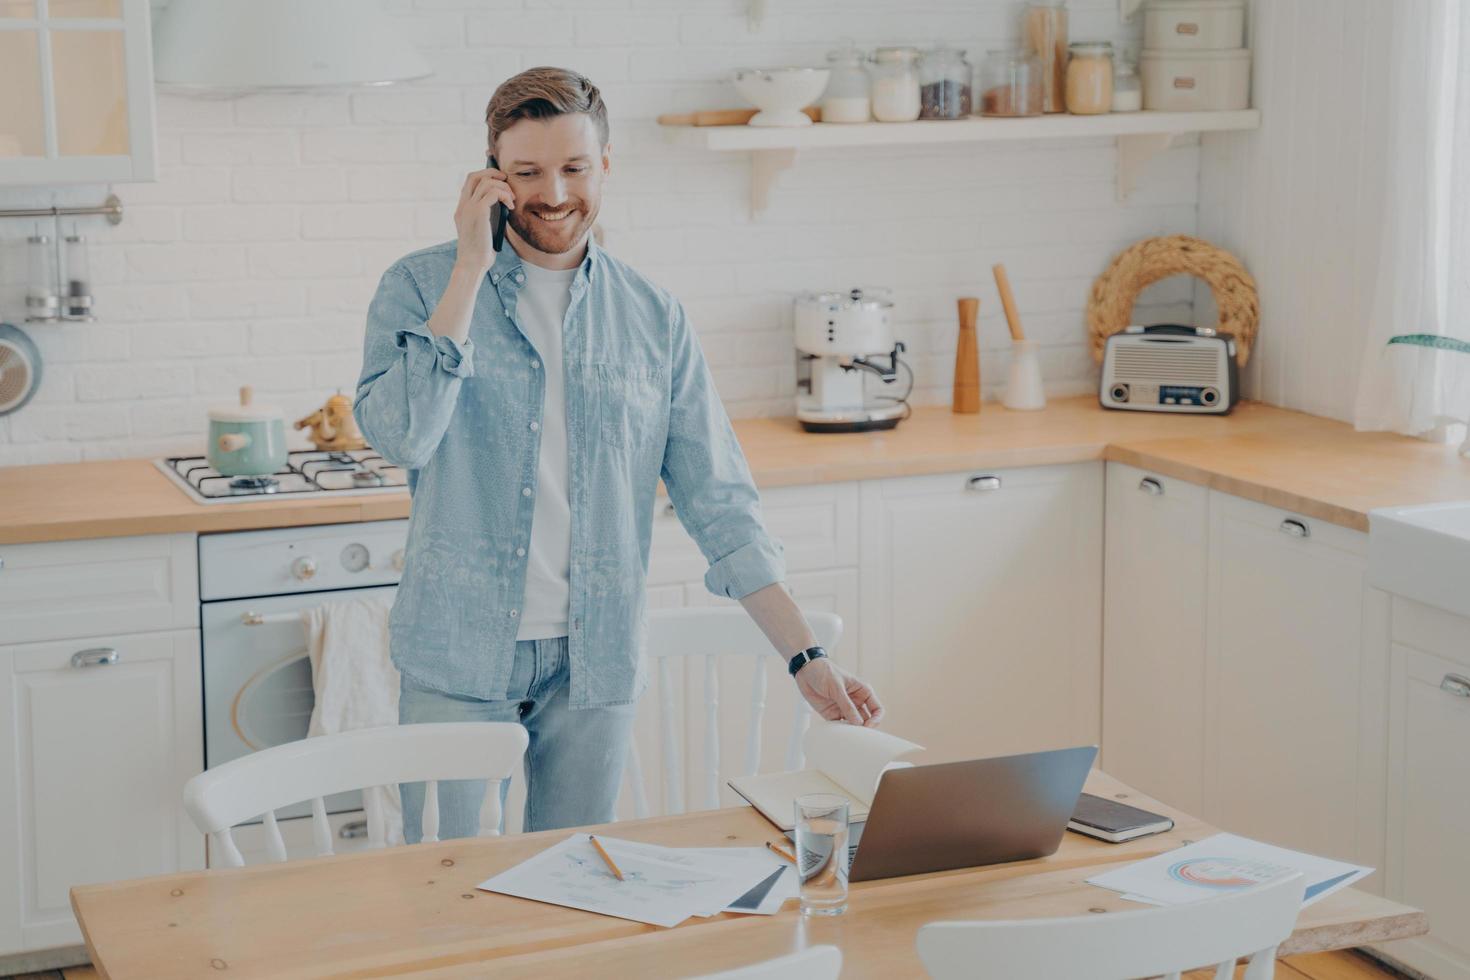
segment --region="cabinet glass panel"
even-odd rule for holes
[[[117,19],[121,17],[121,0],[50,0],[48,7],[49,17],[56,18]]]
[[[10,19],[14,18],[31,19],[36,18],[36,9],[35,0],[0,0],[0,19]]]
[[[45,155],[45,127],[39,56],[39,34],[34,30],[0,31],[0,108],[0,159],[19,157],[39,157]]]
[[[124,37],[122,31],[52,31],[51,38],[53,56],[58,147],[61,156],[125,155],[130,151]]]

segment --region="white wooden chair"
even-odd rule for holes
[[[683,659],[686,669],[699,660],[703,676],[703,785],[697,805],[710,809],[720,806],[721,775],[720,660],[727,657],[747,658],[751,667],[744,762],[740,770],[727,775],[747,775],[759,771],[769,671],[776,671],[781,681],[789,684],[784,661],[748,614],[741,607],[715,607],[653,611],[649,616],[645,651],[657,690],[660,753],[664,778],[665,812],[672,814],[685,812],[687,795],[684,774],[684,740],[678,726],[684,701],[670,664]],[[786,748],[785,770],[802,768],[802,739],[812,713],[803,699],[797,697]],[[636,737],[630,747],[627,778],[637,818],[651,815]],[[842,618],[831,612],[805,612],[819,645],[834,654],[842,634]]]
[[[1017,980],[1061,980],[1065,978],[1116,980],[1163,976],[1165,980],[1179,980],[1182,971],[1215,965],[1217,980],[1233,978],[1237,958],[1250,957],[1243,980],[1272,980],[1277,947],[1292,933],[1303,900],[1304,876],[1294,875],[1221,897],[1179,906],[1076,917],[1005,921],[938,922],[920,928],[917,940],[918,953],[929,975],[937,980],[956,980],[982,975]]]
[[[334,854],[324,798],[333,794],[406,782],[427,782],[423,815],[424,841],[436,841],[439,823],[437,783],[443,780],[480,779],[501,782],[519,771],[528,740],[525,728],[517,723],[465,722],[375,727],[303,739],[259,751],[197,774],[184,787],[184,806],[193,822],[221,852],[223,866],[240,867],[245,863],[232,837],[231,827],[263,815],[268,852],[274,862],[288,859],[274,810],[310,799],[312,809],[312,829],[318,856]],[[499,834],[500,794],[493,784],[481,813],[481,836]],[[369,824],[369,847],[384,847],[383,828]]]
[[[842,962],[842,953],[837,947],[829,945],[813,947],[801,952],[729,971],[705,975],[694,980],[838,980]]]

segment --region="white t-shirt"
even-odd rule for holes
[[[568,451],[563,362],[563,324],[570,301],[570,288],[577,270],[548,270],[523,261],[526,281],[518,296],[517,311],[519,324],[542,358],[545,387],[544,411],[539,421],[540,446],[535,499],[525,589],[517,640],[546,639],[568,635],[571,525],[568,474]]]

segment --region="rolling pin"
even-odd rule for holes
[[[668,126],[696,126],[700,127],[745,125],[759,111],[755,109],[724,109],[720,110],[700,110],[689,113],[663,114],[657,117],[658,124]],[[821,122],[820,106],[811,106],[801,110],[815,122]]]
[[[963,297],[958,300],[959,326],[956,354],[952,412],[960,414],[977,414],[981,409],[979,370],[979,360],[976,325],[980,299],[973,297]]]
[[[1017,311],[1013,294],[1004,265],[997,262],[993,267],[993,273],[1001,299],[1012,340],[1017,342],[1025,340],[1024,330]]]

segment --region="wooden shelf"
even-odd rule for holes
[[[1013,119],[985,118],[904,123],[819,124],[795,128],[772,128],[741,126],[703,127],[681,126],[665,127],[666,138],[675,144],[717,152],[752,152],[752,208],[757,213],[768,205],[770,188],[779,174],[794,165],[799,150],[812,149],[948,144],[977,142],[1115,137],[1118,151],[1118,192],[1120,201],[1133,189],[1140,168],[1152,157],[1169,148],[1178,137],[1193,133],[1252,130],[1260,127],[1259,109],[1217,112],[1143,112],[1082,116],[1060,115]]]

